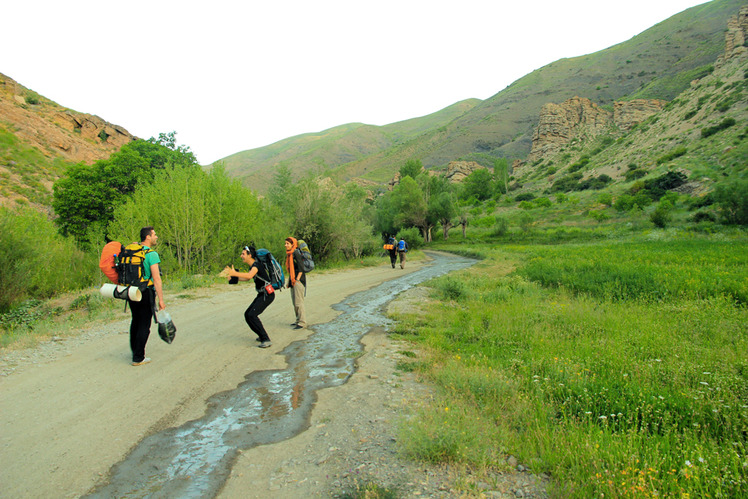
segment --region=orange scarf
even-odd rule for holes
[[[294,267],[294,263],[293,254],[298,247],[298,243],[296,239],[292,237],[286,238],[292,242],[292,248],[286,251],[287,255],[286,262],[286,266],[289,272],[290,278],[291,286],[294,286],[296,282],[296,275]]]

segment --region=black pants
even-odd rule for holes
[[[245,312],[245,320],[252,331],[255,332],[261,341],[270,341],[269,337],[262,323],[259,318],[259,315],[275,300],[275,293],[269,294],[262,292],[258,292],[256,297]]]
[[[153,302],[154,294],[151,289],[145,289],[142,294],[142,300],[138,302],[129,301],[132,318],[130,329],[130,343],[133,362],[141,362],[145,357],[145,349],[150,333],[151,320],[153,316]]]
[[[396,251],[392,250],[393,251],[389,251],[390,258],[391,262],[392,268],[395,268],[396,261],[397,259],[397,255]]]

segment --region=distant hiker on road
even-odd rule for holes
[[[301,329],[307,326],[305,311],[304,301],[306,290],[306,276],[304,271],[302,255],[298,245],[298,240],[292,237],[288,237],[285,241],[286,257],[286,267],[289,273],[289,280],[287,286],[292,289],[291,296],[296,319],[292,326],[296,329]]]
[[[399,255],[400,268],[404,270],[406,257],[405,254],[408,250],[408,245],[401,236],[400,240],[397,244],[397,251]]]
[[[133,272],[140,277],[141,301],[129,301],[132,318],[130,329],[130,343],[132,354],[132,366],[140,366],[151,362],[150,358],[145,357],[145,348],[150,333],[151,319],[157,310],[164,310],[165,306],[160,269],[160,258],[157,252],[150,248],[156,244],[158,238],[152,226],[141,228],[139,245],[129,245],[124,249],[128,252],[136,251],[130,256],[122,252],[120,259],[123,265],[137,267]],[[158,309],[156,309],[155,298],[158,297]]]
[[[397,256],[397,248],[396,250],[397,242],[396,240],[392,235],[387,236],[387,241],[384,247],[389,253],[392,268],[394,269],[396,264]]]
[[[245,246],[240,256],[243,262],[250,266],[250,271],[243,273],[238,271],[232,266],[225,267],[221,275],[225,277],[235,277],[242,281],[254,279],[257,295],[244,313],[245,321],[253,332],[257,334],[260,348],[266,348],[272,345],[269,337],[262,323],[258,316],[275,300],[275,292],[268,293],[266,289],[267,285],[271,280],[267,269],[257,259],[257,252],[255,248],[251,246]]]

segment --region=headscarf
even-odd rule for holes
[[[285,241],[290,242],[292,246],[291,245],[291,249],[286,251],[287,256],[286,259],[286,266],[289,272],[290,278],[291,286],[294,286],[296,282],[296,275],[294,267],[293,253],[298,248],[298,243],[296,239],[292,237],[288,237]]]

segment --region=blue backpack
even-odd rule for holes
[[[267,249],[261,248],[256,250],[256,254],[258,262],[263,265],[266,272],[270,279],[269,285],[270,283],[274,289],[279,290],[284,286],[284,274],[282,268],[270,252]]]
[[[405,241],[404,240],[400,240],[397,247],[398,251],[403,251],[401,252],[407,251],[407,245]]]

